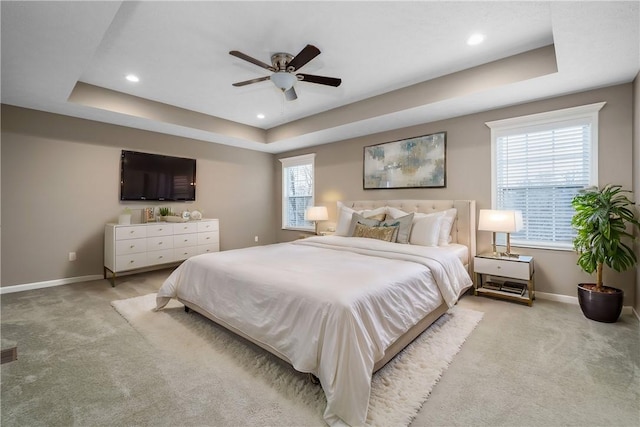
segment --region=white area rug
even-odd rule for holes
[[[176,391],[177,398],[197,410],[203,405],[212,405],[212,425],[326,425],[322,417],[326,403],[322,387],[311,383],[307,375],[298,372],[274,356],[218,326],[194,312],[186,313],[180,303],[173,301],[161,312],[152,312],[155,305],[155,294],[111,302],[113,306],[144,338],[158,353],[158,372]],[[367,424],[374,426],[407,426],[415,416],[437,382],[484,314],[456,306],[441,318],[373,377]]]

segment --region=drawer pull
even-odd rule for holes
[[[164,257],[162,256],[157,257],[160,259],[161,259]]]
[[[131,230],[130,233],[130,234],[134,234],[135,232],[135,230]]]
[[[184,242],[188,242],[188,239],[184,239]]]
[[[136,248],[135,247],[135,245],[130,245],[130,249]]]
[[[134,260],[130,260],[130,264],[133,264],[135,261]]]
[[[206,240],[209,240],[210,238],[211,237],[206,237]]]

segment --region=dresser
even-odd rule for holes
[[[116,274],[143,268],[149,268],[182,261],[192,256],[206,253],[219,251],[219,221],[215,219],[205,219],[201,220],[177,223],[161,222],[139,224],[121,225],[113,223],[105,224],[104,278],[107,279],[107,271],[111,272],[111,283],[114,287]]]

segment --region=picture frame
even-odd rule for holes
[[[153,208],[145,208],[144,207],[142,215],[143,214],[142,222],[145,223],[154,222],[156,221],[155,212],[155,208],[151,207]]]
[[[435,188],[446,188],[446,131],[363,147],[363,189]]]

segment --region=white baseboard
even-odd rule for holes
[[[5,294],[45,288],[81,282],[103,279],[103,275],[86,275],[88,276],[73,277],[32,283],[1,287],[0,288],[0,295]]]
[[[579,304],[577,296],[571,296],[558,294],[548,293],[536,291],[534,296],[537,298],[554,301],[572,304]]]
[[[549,293],[535,291],[535,295],[537,298],[578,305],[579,303],[577,296],[571,296]],[[638,313],[634,310],[633,306],[623,306],[622,310],[622,314],[634,314],[640,320]]]

